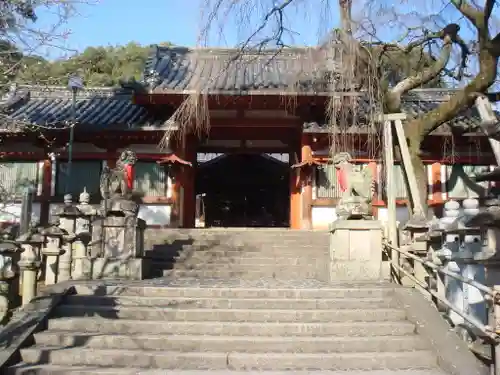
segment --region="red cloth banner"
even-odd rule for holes
[[[336,175],[339,186],[342,192],[345,192],[347,188],[347,183],[346,179],[345,172],[344,168],[341,167],[336,169]]]
[[[125,166],[126,178],[127,187],[132,190],[133,189],[134,179],[134,169],[133,165],[129,164],[126,164]]]

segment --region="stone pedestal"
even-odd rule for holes
[[[40,268],[41,264],[40,258],[38,253],[41,242],[36,244],[32,243],[22,243],[23,252],[18,265],[22,274],[22,304],[23,306],[27,304],[36,297],[37,289],[37,273]]]
[[[64,197],[64,206],[56,213],[59,223],[59,228],[70,236],[75,236],[76,219],[82,214],[74,204],[73,204],[71,195],[67,193]],[[65,240],[62,245],[64,252],[59,259],[59,263],[57,281],[59,282],[66,281],[71,279],[71,274],[73,251],[73,240]]]
[[[2,324],[12,306],[12,300],[13,294],[10,287],[11,281],[15,278],[17,273],[13,259],[14,256],[19,253],[19,249],[12,244],[4,244],[0,248],[0,324]]]
[[[382,270],[382,234],[383,228],[381,222],[374,220],[340,220],[331,224],[330,229],[331,233],[330,238],[330,281],[365,280],[382,280],[384,276]]]
[[[59,266],[58,262],[59,258],[64,252],[61,247],[62,241],[62,236],[52,235],[46,235],[46,240],[45,245],[42,249],[42,254],[46,256],[45,263],[45,285],[51,285],[55,284],[58,280],[58,270]]]
[[[146,278],[149,273],[149,267],[148,260],[143,258],[144,252],[144,239],[145,221],[137,217],[138,205],[131,201],[123,199],[108,202],[104,217],[96,218],[92,223],[92,243],[90,259],[85,262],[83,272],[93,279],[125,279],[140,280]]]
[[[138,280],[142,280],[146,278],[150,275],[150,262],[146,259],[141,258],[115,259],[97,258],[88,260],[84,264],[83,271],[85,275],[91,275],[91,279],[115,279]]]

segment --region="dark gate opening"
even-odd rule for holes
[[[196,191],[198,199],[198,210],[204,218],[205,227],[289,227],[289,186],[289,175],[290,171],[288,163],[281,161],[274,157],[267,154],[224,154],[199,165],[196,175]]]

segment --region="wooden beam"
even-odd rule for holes
[[[397,235],[396,212],[396,188],[394,176],[394,155],[392,129],[392,120],[386,120],[384,123],[384,152],[385,174],[385,178],[387,201],[387,208],[388,212],[387,223],[387,229],[389,242],[394,246],[398,246]],[[391,253],[392,262],[395,266],[399,266],[399,253],[394,250]],[[395,267],[394,271],[396,272],[397,268]]]
[[[496,139],[490,138],[489,137],[489,142],[494,155],[495,159],[497,165],[500,166],[500,141]]]
[[[411,160],[410,154],[403,127],[401,118],[394,119],[394,124],[403,163],[403,167],[405,171],[409,187],[410,198],[413,204],[413,215],[419,217],[425,217],[424,210],[419,191],[414,169]]]

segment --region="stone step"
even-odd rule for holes
[[[327,275],[319,270],[310,270],[290,271],[286,270],[278,271],[270,269],[266,270],[233,270],[229,269],[213,270],[189,270],[176,269],[172,270],[163,270],[163,276],[169,278],[184,278],[188,277],[193,278],[208,279],[212,279],[216,278],[220,279],[231,278],[240,278],[248,280],[258,280],[264,278],[270,278],[282,280],[309,279],[327,280]]]
[[[134,368],[115,368],[88,366],[65,366],[43,365],[34,365],[25,367],[21,366],[8,369],[7,375],[65,375],[69,374],[76,375],[93,375],[97,373],[107,375],[165,375],[165,372],[161,370],[150,370]],[[290,375],[289,371],[257,371],[205,370],[169,370],[168,375]],[[437,369],[413,370],[408,370],[370,370],[369,375],[446,375],[441,371]],[[324,371],[293,371],[293,375],[347,375],[345,371]],[[348,375],[367,375],[366,371],[350,370]]]
[[[415,335],[386,337],[388,336],[362,337],[296,337],[292,336],[282,337],[221,336],[171,335],[139,335],[135,336],[99,334],[84,332],[56,331],[47,331],[35,334],[36,345],[45,346],[78,347],[101,349],[150,350],[190,352],[244,352],[253,353],[257,352],[278,353],[290,352],[295,353],[319,353],[368,352],[394,352],[426,349],[427,345],[425,341]]]
[[[265,247],[260,249],[254,248],[244,248],[238,249],[234,247],[217,247],[207,248],[185,247],[181,249],[170,249],[165,247],[160,250],[150,250],[146,248],[145,255],[152,258],[170,258],[175,257],[186,258],[187,256],[208,257],[218,257],[227,259],[236,258],[249,258],[270,257],[293,258],[301,257],[310,259],[321,258],[328,255],[328,247],[320,248],[316,247],[312,248],[295,247],[279,248],[271,248]]]
[[[381,285],[347,284],[346,286],[309,288],[298,288],[294,289],[290,288],[270,287],[266,288],[240,287],[225,287],[221,286],[207,287],[150,286],[116,286],[108,285],[103,287],[99,286],[99,294],[105,294],[111,297],[118,296],[129,296],[160,297],[171,298],[175,297],[196,298],[230,298],[239,299],[257,298],[280,299],[321,299],[344,298],[381,298],[388,297],[393,295],[394,287],[389,284]],[[93,287],[82,284],[76,284],[76,292],[81,295],[92,295],[95,291]]]
[[[76,295],[66,296],[64,303],[67,305],[83,305],[87,307],[94,306],[125,306],[181,308],[185,309],[192,308],[245,309],[249,308],[258,309],[290,309],[294,310],[315,309],[338,309],[385,308],[396,307],[395,301],[389,298],[364,298],[360,299],[354,298],[320,299],[322,298],[302,299],[255,299],[250,298],[246,299],[242,298],[235,299],[221,298],[201,298],[177,297],[169,298],[157,297],[123,296],[112,297],[106,296]]]
[[[348,336],[352,337],[361,336],[400,336],[414,333],[415,325],[405,321],[377,322],[349,322],[327,323],[294,323],[258,322],[182,322],[142,320],[108,319],[97,319],[91,315],[79,318],[68,318],[50,319],[48,323],[49,329],[54,330],[86,332],[95,332],[101,334],[177,334],[190,335],[265,336]]]
[[[306,323],[329,322],[371,322],[404,320],[407,316],[403,309],[375,309],[371,308],[359,309],[315,310],[299,310],[229,309],[180,309],[118,306],[120,307],[105,306],[63,305],[56,308],[54,315],[60,317],[77,317],[82,315],[82,310],[87,315],[110,319],[127,319],[180,321],[221,322],[297,322]]]
[[[151,228],[146,229],[145,234],[154,235],[158,237],[172,238],[176,239],[181,238],[214,237],[240,236],[255,237],[264,237],[268,236],[275,237],[304,238],[328,238],[329,232],[325,230],[315,230],[311,231],[303,230],[292,230],[280,228],[214,228],[204,229],[198,228],[194,229],[182,228],[168,228],[160,229]]]
[[[170,263],[164,264],[179,270],[227,270],[243,272],[248,271],[274,272],[281,273],[288,272],[297,273],[301,273],[301,271],[313,272],[317,270],[321,267],[324,268],[326,262],[318,263],[309,262],[311,263],[308,265],[295,265],[273,264],[254,264],[230,263],[224,263],[224,261],[218,260],[203,262],[197,262],[192,260],[186,261],[188,262]]]
[[[232,233],[228,232],[227,234],[221,234],[177,235],[168,236],[149,233],[147,240],[152,242],[156,239],[158,242],[176,244],[180,245],[185,244],[190,244],[198,242],[215,243],[235,243],[235,244],[247,242],[274,242],[289,243],[316,244],[327,243],[329,239],[329,235],[321,235],[291,234],[283,235],[260,233],[259,232],[253,233],[249,232],[241,233]]]
[[[191,270],[220,270],[229,269],[235,271],[267,271],[274,271],[281,272],[288,271],[300,273],[301,270],[313,271],[319,268],[326,268],[325,261],[321,262],[323,264],[310,262],[310,265],[297,265],[275,264],[248,264],[224,262],[224,260],[218,259],[207,260],[203,262],[198,262],[189,258],[189,261],[163,264],[171,266],[177,269]],[[152,262],[155,263],[161,264],[163,263],[159,262]]]
[[[325,254],[321,257],[316,257],[300,256],[289,257],[281,255],[273,256],[264,256],[268,254],[262,254],[262,256],[246,255],[235,257],[230,257],[220,258],[206,254],[195,253],[188,259],[184,261],[184,264],[191,264],[195,265],[202,264],[239,265],[244,267],[255,266],[259,267],[268,265],[273,266],[290,266],[313,267],[324,266],[327,255]],[[183,259],[180,256],[176,258]]]
[[[165,371],[154,369],[149,370],[136,368],[116,368],[89,366],[66,366],[44,365],[35,365],[31,366],[19,365],[8,369],[7,375],[65,375],[69,374],[74,375],[93,375],[97,374],[112,375],[165,375]],[[348,374],[343,371],[293,371],[293,375],[445,375],[442,371],[436,369],[416,370],[389,370],[372,370],[367,374],[366,371],[350,370]],[[289,371],[246,371],[216,370],[212,371],[208,370],[169,370],[168,375],[291,375]]]
[[[171,251],[175,250],[179,251],[188,249],[203,250],[217,249],[224,250],[236,250],[240,251],[245,250],[249,252],[254,251],[288,251],[292,252],[300,249],[304,251],[314,251],[325,250],[328,246],[328,242],[318,241],[313,242],[309,241],[290,241],[283,243],[278,240],[271,240],[261,241],[257,239],[253,240],[235,241],[226,240],[220,241],[207,241],[201,240],[177,242],[166,242],[156,238],[153,240],[145,241],[145,249],[151,249],[155,246],[159,249],[163,249]]]
[[[21,350],[23,361],[28,364],[40,364],[46,362],[56,365],[84,365],[126,367],[131,366],[150,369],[155,368],[164,370],[169,369],[202,369],[213,370],[222,369],[247,370],[251,369],[268,370],[311,369],[343,370],[404,369],[431,368],[436,366],[436,359],[431,351],[409,351],[374,353],[365,353],[361,352],[353,353],[275,353],[205,352],[185,352],[101,349],[97,351],[90,348],[64,348],[40,346]]]

